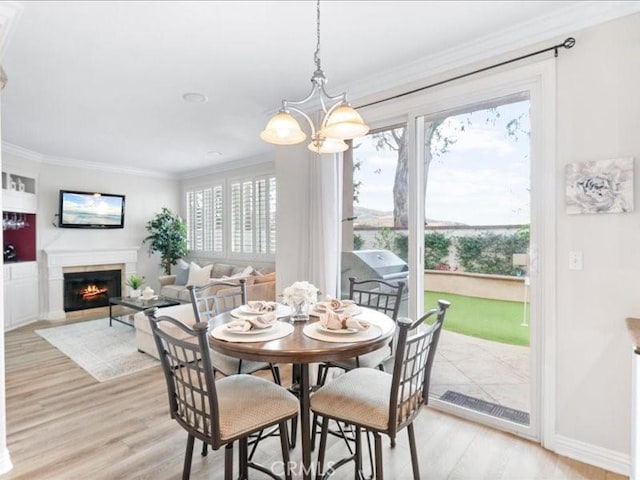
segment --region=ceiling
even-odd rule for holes
[[[275,148],[261,141],[258,135],[283,98],[293,100],[305,97],[310,88],[315,42],[315,1],[162,2],[67,2],[47,1],[39,2],[7,2],[19,8],[9,40],[2,50],[2,64],[10,80],[2,94],[2,137],[4,150],[27,150],[48,162],[82,163],[106,168],[182,176],[214,170],[226,162],[240,163]],[[321,5],[321,58],[331,95],[346,89],[350,100],[356,106],[360,97],[424,77],[438,70],[480,59],[639,10],[640,2],[520,1],[323,1]],[[187,103],[181,95],[193,91],[208,96],[207,103]]]

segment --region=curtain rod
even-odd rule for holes
[[[571,49],[576,43],[575,38],[569,36],[565,41],[559,44],[534,52],[511,59],[466,73],[424,86],[415,89],[378,100],[356,107],[358,109],[367,107],[406,96],[415,93],[438,86],[480,73],[509,64],[534,56],[554,50],[554,57],[558,57],[558,51],[560,48]]]

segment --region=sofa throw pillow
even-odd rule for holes
[[[220,278],[224,276],[228,276],[232,274],[233,266],[234,265],[230,265],[217,263],[215,264],[214,264],[211,276],[213,278]]]
[[[205,285],[211,281],[210,276],[213,266],[212,264],[202,267],[198,266],[195,262],[191,262],[189,268],[189,272],[188,276],[187,285],[201,286]]]
[[[183,260],[184,259],[179,259],[176,266],[175,272],[176,278],[174,284],[177,285],[186,285],[189,277],[189,267],[190,267],[189,263]]]
[[[254,269],[252,266],[248,266],[241,272],[241,276],[248,276],[253,274]]]

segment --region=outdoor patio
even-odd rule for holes
[[[482,400],[525,412],[530,412],[530,380],[529,347],[510,345],[476,338],[443,330],[432,372],[430,393],[439,397],[448,391],[461,393]]]

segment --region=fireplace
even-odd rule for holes
[[[121,296],[121,270],[104,270],[100,271],[92,271],[84,272],[64,273],[63,280],[64,310],[66,312],[88,309],[99,307],[108,306],[110,297],[114,297]]]

